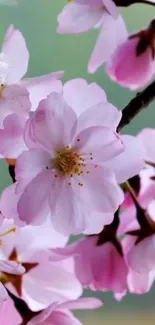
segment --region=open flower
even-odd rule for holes
[[[68,234],[77,234],[81,232],[94,233],[100,232],[104,225],[112,221],[114,213],[123,199],[122,192],[117,184],[122,182],[138,173],[143,165],[143,153],[138,142],[134,137],[126,136],[120,137],[115,131],[120,120],[121,114],[112,104],[108,103],[105,93],[100,87],[95,84],[87,85],[86,81],[82,80],[72,80],[64,85],[63,90],[63,96],[55,93],[53,93],[45,100],[41,102],[35,114],[27,123],[25,131],[25,138],[26,144],[29,150],[23,153],[17,160],[16,173],[16,177],[17,183],[14,188],[6,189],[5,194],[1,198],[1,210],[5,217],[9,217],[10,213],[24,221],[30,224],[38,224],[42,223],[46,215],[50,212],[53,224],[59,231]],[[14,207],[11,212],[7,204],[8,198]],[[33,193],[35,193],[35,202],[33,199]],[[131,155],[135,158],[130,160]],[[68,103],[73,109],[66,104]]]
[[[123,199],[122,193],[116,182],[115,176],[112,170],[103,164],[123,152],[124,148],[123,142],[117,134],[109,128],[102,126],[91,126],[77,132],[78,119],[75,113],[65,102],[60,94],[52,93],[47,99],[41,102],[38,109],[35,114],[28,122],[26,130],[26,143],[29,148],[29,150],[20,155],[17,160],[16,171],[16,178],[17,182],[16,193],[21,193],[18,205],[19,218],[28,223],[41,223],[48,211],[51,215],[54,226],[62,231],[69,233],[78,233],[86,229],[88,224],[87,220],[89,217],[86,212],[92,209],[94,212],[103,213],[114,213]],[[31,194],[31,193],[35,193],[35,202]]]
[[[0,279],[8,290],[21,299],[25,300],[31,310],[37,311],[47,307],[51,303],[56,302],[54,301],[64,302],[70,299],[76,299],[82,294],[82,288],[74,273],[74,262],[72,258],[70,258],[64,262],[63,261],[55,262],[50,262],[50,253],[49,248],[55,247],[64,246],[68,238],[56,232],[52,227],[48,219],[47,221],[42,227],[26,226],[21,228],[16,226],[16,231],[2,238],[2,244],[0,248],[0,257],[4,262],[0,264]],[[14,226],[13,220],[4,220],[0,231],[7,231],[10,227]],[[26,271],[22,275],[20,268]],[[20,263],[18,268],[17,267],[17,262]]]
[[[92,29],[96,28],[100,28],[100,33],[95,46],[88,65],[88,71],[93,74],[97,69],[107,61],[113,53],[117,47],[126,37],[127,31],[123,20],[119,13],[118,9],[113,1],[101,0],[92,1],[92,0],[74,0],[65,6],[63,10],[58,17],[58,33],[71,34],[76,34],[86,32]]]

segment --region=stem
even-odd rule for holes
[[[137,211],[136,216],[138,222],[140,226],[145,228],[148,227],[150,228],[150,225],[148,221],[148,216],[146,212],[141,206],[138,200],[134,190],[128,181],[124,184],[126,188],[126,189],[130,194],[135,205]],[[149,219],[150,221],[150,218]]]
[[[122,118],[118,126],[117,132],[118,130],[118,132],[127,125],[143,110],[155,99],[155,81],[153,81],[149,86],[142,91],[137,94],[122,111]]]
[[[116,5],[116,6],[123,7],[127,7],[131,5],[140,3],[143,4],[147,4],[153,6],[155,6],[155,3],[151,1],[143,0],[136,0],[138,1],[134,0],[125,0],[127,1],[121,0],[114,0],[114,1]]]

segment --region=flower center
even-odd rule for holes
[[[58,171],[60,175],[64,176],[69,175],[71,175],[71,173],[80,173],[80,165],[79,160],[81,160],[80,156],[79,155],[74,149],[67,147],[57,152],[57,156],[53,159],[52,164],[53,162],[53,167]]]

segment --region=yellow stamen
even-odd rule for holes
[[[15,226],[14,228],[12,228],[5,232],[0,234],[0,237],[3,237],[11,233],[14,233],[16,230]]]

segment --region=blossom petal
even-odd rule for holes
[[[103,14],[102,10],[98,9],[94,10],[95,9],[88,5],[82,5],[75,3],[71,3],[67,5],[66,5],[63,10],[58,17],[58,21],[59,25],[58,24],[57,32],[63,34],[67,33],[72,34],[80,33],[85,32],[93,28],[101,19]]]
[[[74,234],[75,235],[79,234],[84,231],[87,227],[87,219],[89,215],[87,217],[87,211],[85,211],[85,207],[81,205],[81,202],[76,198],[71,186],[69,185],[67,181],[63,181],[58,184],[58,179],[57,182],[57,187],[53,189],[55,193],[51,192],[50,201],[50,206],[52,215],[51,217],[53,226],[54,226],[57,231],[66,235]]]
[[[115,131],[118,125],[122,115],[121,111],[117,110],[117,108],[110,103],[102,101],[98,104],[90,108],[85,111],[79,116],[78,121],[77,132],[79,132],[86,128],[93,126],[102,126],[110,128],[110,129]]]
[[[35,139],[41,146],[45,148],[51,153],[60,149],[64,147],[69,144],[75,132],[77,119],[75,112],[68,106],[61,95],[57,93],[53,93],[45,100],[41,101],[32,122],[32,126]],[[62,132],[58,132],[59,129]]]
[[[30,110],[30,103],[28,95],[28,90],[27,92],[26,88],[16,85],[12,85],[5,88],[2,93],[2,97],[0,99],[0,128],[3,128],[3,123],[4,119],[7,115],[15,113],[19,115],[20,116],[28,117],[28,114]]]
[[[29,58],[29,54],[27,49],[25,40],[22,34],[19,30],[16,30],[12,25],[7,32],[3,44],[2,48],[2,52],[4,56],[4,60],[8,63],[8,65],[7,84],[14,84],[20,81],[20,79],[24,76],[27,71]]]
[[[31,110],[35,110],[41,100],[46,98],[49,94],[53,92],[58,92],[59,94],[62,90],[62,83],[59,79],[63,76],[64,73],[60,71],[60,72],[51,73],[46,75],[34,78],[30,78],[22,80],[20,83],[21,84],[25,86],[28,90],[30,97],[31,105]]]
[[[142,143],[143,144],[146,151],[145,158],[146,161],[151,162],[155,162],[155,148],[153,144],[154,144],[155,138],[155,129],[151,128],[144,128],[137,136],[137,137]],[[150,140],[151,138],[151,142]]]
[[[19,200],[17,207],[19,215],[20,220],[24,221],[28,224],[34,224],[38,225],[42,223],[45,221],[49,212],[48,197],[52,184],[52,173],[47,171],[41,173],[32,180],[26,187]],[[34,192],[35,194],[35,199],[34,196]]]
[[[99,308],[103,306],[103,302],[99,299],[95,298],[79,298],[79,299],[66,302],[60,305],[61,308],[71,309],[72,310],[89,309],[94,309]]]
[[[72,184],[75,194],[82,202],[86,204],[95,211],[100,212],[112,213],[116,211],[118,207],[122,202],[124,197],[121,190],[117,184],[113,173],[108,169],[104,167],[98,165],[97,169],[90,165],[89,168],[90,174],[84,173],[83,172],[82,176],[77,176],[77,178],[74,177]],[[79,186],[79,182],[83,184],[83,186]]]
[[[23,274],[25,272],[25,268],[20,264],[15,262],[16,261],[5,261],[1,260],[0,263],[0,271],[3,272],[10,274],[17,275]]]
[[[26,146],[24,141],[23,134],[24,126],[26,122],[26,120],[23,115],[23,119],[16,114],[12,114],[10,115],[9,115],[5,118],[3,123],[4,129],[0,129],[0,153],[6,158],[17,158],[23,150],[26,150]]]
[[[93,126],[86,129],[79,133],[76,138],[74,147],[77,149],[81,156],[82,154],[83,156],[86,164],[89,163],[101,163],[105,161],[107,161],[123,152],[124,150],[124,146],[123,142],[119,136],[109,128],[97,126]]]
[[[3,284],[0,282],[0,302],[4,301],[8,299],[8,294]]]
[[[111,160],[106,163],[107,167],[112,169],[114,171],[118,183],[122,183],[126,181],[128,179],[138,174],[144,165],[144,159],[145,151],[142,144],[135,137],[126,135],[122,135],[121,138],[125,146],[125,149],[120,155],[116,156]]]
[[[44,172],[49,165],[50,163],[51,156],[47,152],[40,149],[33,149],[28,151],[24,151],[18,158],[16,162],[15,172],[16,176],[16,180],[20,183],[16,185],[16,193],[23,191],[25,186],[33,180],[39,173]]]
[[[65,100],[70,107],[72,107],[78,116],[89,108],[95,106],[101,102],[103,103],[108,101],[106,95],[104,91],[100,86],[95,83],[88,84],[84,79],[77,78],[66,82],[63,88],[63,95]]]
[[[88,65],[88,72],[93,73],[102,65],[109,59],[114,52],[116,48],[126,37],[127,33],[125,25],[122,17],[120,15],[116,20],[110,15],[106,13],[104,13],[104,18],[103,25],[102,27],[98,38],[94,49],[89,62]]]

